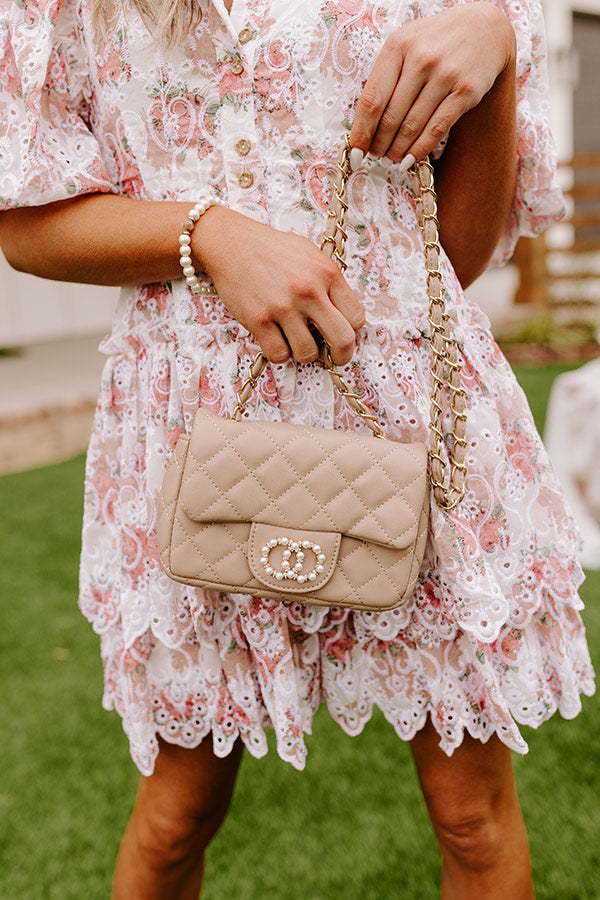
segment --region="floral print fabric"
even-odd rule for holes
[[[105,706],[120,712],[135,762],[143,773],[151,773],[158,750],[157,736],[191,748],[211,732],[216,754],[227,754],[238,736],[256,757],[266,752],[265,727],[274,727],[279,755],[301,769],[305,759],[304,736],[321,701],[348,734],[358,733],[378,705],[402,739],[410,739],[430,714],[446,753],[460,744],[465,731],[485,741],[493,732],[519,753],[527,749],[516,723],[537,725],[557,710],[569,718],[580,710],[579,694],[594,691],[577,590],[582,574],[575,558],[576,535],[522,392],[492,338],[485,317],[463,294],[446,257],[442,261],[449,310],[463,362],[468,404],[468,473],[465,501],[450,514],[433,507],[426,555],[413,599],[399,610],[374,615],[195,590],[170,581],[159,566],[154,533],[157,495],[167,459],[179,435],[190,428],[198,403],[226,416],[257,345],[212,292],[194,297],[182,281],[123,289],[112,331],[101,346],[107,357],[87,461],[80,604],[100,636],[105,675]],[[385,36],[412,17],[436,13],[450,3],[379,0],[235,0],[229,16],[221,0],[202,0],[202,19],[185,46],[160,50],[127,4],[110,6],[107,35],[96,34],[85,0],[1,1],[0,200],[3,207],[51,202],[88,192],[109,191],[147,200],[175,199],[192,203],[207,189],[218,191],[232,208],[276,227],[319,239],[325,220],[331,177],[343,135],[351,125],[354,103]],[[408,178],[387,160],[371,160],[349,182],[348,279],[363,299],[368,319],[346,376],[397,440],[426,439],[431,385],[427,297],[421,245]],[[533,0],[502,2],[518,38],[518,175],[514,204],[494,259],[510,256],[517,235],[541,230],[562,213],[549,131],[544,39],[540,8]],[[257,388],[250,416],[350,430],[361,426],[340,402],[320,366],[272,365]]]

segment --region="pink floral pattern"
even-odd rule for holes
[[[468,402],[468,476],[464,503],[450,514],[433,507],[427,551],[414,596],[405,607],[376,615],[195,590],[169,581],[158,563],[155,539],[156,499],[166,462],[179,435],[189,430],[198,403],[226,416],[256,345],[214,295],[192,297],[182,281],[123,289],[112,331],[101,345],[107,356],[87,462],[80,605],[101,638],[106,707],[119,711],[139,770],[151,773],[158,750],[157,735],[183,746],[194,747],[210,732],[217,754],[228,754],[238,735],[256,757],[266,753],[265,727],[275,729],[279,755],[301,769],[306,755],[303,738],[321,701],[348,734],[360,732],[376,704],[403,739],[410,739],[430,715],[449,754],[468,732],[484,741],[494,732],[513,750],[527,750],[517,723],[536,726],[557,711],[573,717],[594,684],[576,592],[582,576],[575,558],[577,536],[521,390],[493,339],[485,317],[463,294],[446,257],[442,263],[449,308],[464,365]],[[87,192],[110,191],[144,199],[193,201],[208,187],[221,193],[233,208],[273,225],[318,239],[323,227],[331,172],[356,99],[384,37],[411,17],[435,13],[455,0],[338,0],[317,5],[298,0],[235,0],[231,17],[202,0],[203,18],[185,45],[160,52],[128,4],[107,5],[111,28],[101,40],[92,26],[87,0],[0,0],[0,205],[49,203]],[[426,437],[429,413],[430,349],[422,249],[407,178],[390,162],[373,160],[351,180],[347,278],[363,298],[368,318],[347,377],[398,440]],[[560,216],[562,206],[549,130],[543,25],[537,0],[498,0],[518,34],[519,167],[515,201],[495,258],[508,256],[519,233],[535,233]],[[274,365],[256,390],[251,415],[350,430],[362,427],[336,396],[319,366]],[[240,45],[236,35],[247,26],[252,39]],[[235,149],[241,137],[249,143],[245,157]],[[231,63],[239,53],[244,65],[237,75]]]

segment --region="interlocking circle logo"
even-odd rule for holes
[[[267,574],[278,580],[290,579],[302,583],[316,580],[318,574],[324,571],[324,564],[326,557],[318,544],[307,540],[299,541],[292,541],[285,537],[273,537],[261,549],[261,556],[260,560]],[[270,565],[270,553],[277,545],[285,547],[282,556],[281,568],[279,571]],[[314,554],[315,564],[309,572],[303,572],[305,561],[305,550],[310,550]]]

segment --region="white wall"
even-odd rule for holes
[[[572,46],[573,22],[573,13],[577,12],[600,15],[600,0],[543,0],[544,14],[547,29],[549,65],[552,105],[552,122],[554,135],[560,160],[567,160],[573,155],[573,94],[579,79],[579,67],[577,55]]]
[[[118,289],[49,281],[32,276],[16,272],[10,268],[0,252],[0,348],[21,346],[53,340],[96,335],[108,331],[118,295]]]

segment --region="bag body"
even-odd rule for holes
[[[429,512],[429,486],[427,476],[427,449],[424,443],[399,443],[356,434],[279,422],[237,421],[220,418],[199,408],[190,437],[180,436],[167,470],[159,500],[157,535],[161,564],[172,579],[208,589],[314,604],[378,611],[395,608],[411,596],[424,553]]]

